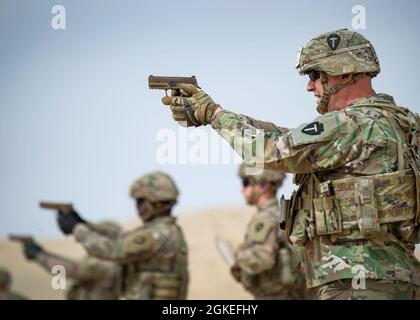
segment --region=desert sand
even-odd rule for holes
[[[230,275],[228,266],[219,253],[215,245],[215,235],[219,235],[235,247],[241,242],[246,225],[254,211],[251,207],[229,208],[208,210],[198,213],[186,213],[176,216],[183,229],[189,248],[190,281],[188,299],[249,299],[253,298]],[[22,254],[21,245],[17,243],[7,242],[0,244],[0,266],[5,266],[11,271],[13,278],[13,289],[32,299],[65,299],[65,290],[54,290],[51,285],[52,276],[35,263],[26,261]],[[60,253],[70,258],[79,259],[85,255],[85,250],[70,237],[57,239],[38,239],[42,246],[51,252]],[[141,224],[134,220],[123,223],[124,229],[129,230]]]

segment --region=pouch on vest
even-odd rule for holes
[[[375,200],[375,194],[374,183],[372,179],[367,178],[358,180],[355,186],[355,199],[358,217],[358,226],[361,233],[366,236],[373,235],[380,231],[380,225],[379,220],[378,209]]]
[[[332,186],[330,180],[320,184],[320,191],[321,197],[319,198],[313,199],[315,219],[315,223],[316,233],[319,235],[323,235],[341,233],[342,231],[342,219],[340,206],[337,199],[331,195],[331,190]]]
[[[318,235],[322,235],[333,234],[342,232],[342,221],[340,207],[337,203],[336,198],[332,196],[330,197],[326,197],[315,199],[314,200],[316,231]]]

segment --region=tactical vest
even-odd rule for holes
[[[420,218],[420,118],[407,109],[398,107],[379,101],[373,101],[362,106],[377,108],[390,124],[393,129],[398,142],[398,170],[390,173],[323,181],[322,172],[294,176],[299,188],[293,194],[291,200],[283,200],[281,204],[283,225],[289,240],[301,246],[307,239],[311,240],[316,236],[329,236],[332,242],[372,239],[378,236],[382,232],[391,232],[406,245],[408,249],[413,250],[415,243],[420,241],[420,232],[419,228]],[[293,230],[293,238],[290,237]]]
[[[149,259],[141,261],[137,261],[123,265],[123,276],[122,291],[124,296],[130,299],[153,300],[169,299],[174,300],[179,300],[186,299],[189,280],[187,265],[187,249],[181,229],[174,223],[172,219],[166,219],[165,222],[160,221],[159,223],[164,223],[168,231],[168,238],[157,251]],[[153,228],[154,220],[149,223],[151,228]]]

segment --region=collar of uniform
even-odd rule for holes
[[[167,223],[171,222],[171,223],[175,222],[176,218],[172,216],[164,216],[160,217],[157,217],[152,220],[149,222],[150,224],[161,223]]]
[[[271,207],[278,206],[278,200],[276,198],[272,198],[267,200],[263,203],[257,206],[258,210],[258,211],[262,211],[266,209]]]
[[[355,100],[349,105],[346,108],[356,107],[367,104],[371,104],[371,103],[376,101],[388,103],[393,104],[395,105],[395,101],[393,97],[387,94],[381,93],[379,93],[374,95],[357,99]]]

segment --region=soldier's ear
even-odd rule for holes
[[[352,80],[353,78],[353,74],[343,74],[345,75],[341,75],[341,79],[344,80],[341,82],[346,83]]]

